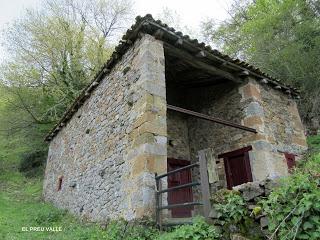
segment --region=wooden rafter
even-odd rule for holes
[[[227,79],[238,83],[242,82],[241,78],[240,78],[229,72],[225,71],[220,68],[216,67],[201,60],[201,58],[196,57],[185,51],[179,49],[169,44],[165,43],[164,45],[168,52],[168,54],[184,60],[187,64],[197,69],[200,69],[210,74],[214,75],[218,75],[223,77]]]
[[[179,112],[196,117],[202,119],[210,121],[227,126],[239,129],[250,132],[257,133],[256,129],[248,127],[245,126],[240,124],[234,123],[233,122],[217,118],[200,113],[182,108],[175,106],[167,104],[167,109]]]

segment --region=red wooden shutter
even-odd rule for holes
[[[224,163],[227,182],[228,189],[232,189],[233,186],[235,186],[248,182],[252,182],[252,176],[249,155],[248,151],[252,150],[252,146],[249,146],[244,148],[218,155],[218,158],[222,158],[224,159]]]
[[[295,156],[294,154],[286,153],[285,152],[285,156],[289,172],[293,171],[292,170],[295,166]]]

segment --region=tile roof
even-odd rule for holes
[[[149,13],[145,17],[137,16],[136,21],[125,33],[109,59],[102,67],[100,71],[95,76],[92,82],[82,91],[57,124],[53,128],[45,138],[46,141],[50,141],[71,118],[78,109],[92,93],[102,80],[111,70],[116,63],[120,60],[122,56],[139,36],[139,32],[149,34],[161,39],[163,42],[167,42],[176,46],[178,45],[186,49],[205,53],[205,56],[222,63],[226,66],[237,69],[246,75],[252,75],[258,78],[262,83],[271,85],[275,88],[288,94],[293,97],[299,98],[299,92],[297,89],[285,84],[263,72],[259,69],[239,59],[230,57],[230,56],[223,54],[217,50],[212,48],[204,43],[200,42],[196,39],[192,39],[188,36],[163,23],[159,20],[155,20]]]

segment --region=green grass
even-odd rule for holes
[[[308,144],[310,149],[315,152],[320,152],[320,135],[316,135],[312,136],[309,136],[307,139]]]
[[[193,225],[180,227],[168,232],[160,232],[151,223],[144,224],[130,223],[120,220],[109,223],[107,228],[104,230],[97,224],[82,221],[62,210],[56,208],[50,204],[43,202],[41,197],[42,187],[42,181],[36,178],[30,179],[25,177],[17,171],[13,171],[3,170],[0,175],[0,240],[86,240],[168,240],[201,239],[218,239],[214,228],[203,221],[203,219],[198,218]],[[28,232],[22,231],[23,227],[62,227],[62,232],[40,232],[32,231]]]
[[[84,240],[173,240],[196,239],[203,239],[203,236],[213,236],[215,240],[217,235],[213,227],[205,223],[203,219],[198,219],[193,225],[180,227],[168,232],[160,232],[153,224],[148,221],[141,223],[129,223],[121,220],[108,223],[107,229],[102,229],[100,225],[83,221],[62,210],[56,208],[52,205],[43,201],[42,196],[42,177],[28,178],[18,171],[19,160],[18,153],[13,151],[8,159],[1,158],[0,163],[0,240]],[[25,227],[62,227],[62,232],[54,232],[46,231],[42,232],[32,231],[27,232],[22,230]],[[0,143],[0,153],[1,151],[1,141]]]
[[[17,168],[13,164],[1,169],[0,178],[0,239],[9,240],[19,240],[24,239],[29,240],[58,239],[101,239],[103,235],[103,230],[96,224],[82,222],[64,211],[59,210],[50,204],[43,202],[41,197],[42,189],[42,180],[38,179],[39,178],[31,179],[25,178],[22,174],[15,170]],[[62,232],[26,232],[22,231],[22,227],[34,227],[32,226],[51,227],[62,227]]]
[[[83,222],[70,214],[56,208],[52,205],[43,201],[42,196],[42,177],[32,178],[28,178],[18,171],[18,168],[21,154],[29,150],[28,147],[22,146],[17,138],[0,135],[0,240],[46,240],[53,239],[62,240],[66,239],[70,240],[77,239],[81,240],[90,239],[104,239],[105,233],[98,224]],[[62,227],[62,232],[28,232],[22,231],[22,227],[34,227]]]

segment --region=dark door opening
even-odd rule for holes
[[[184,203],[193,201],[192,188],[184,188],[176,191],[168,192],[168,203],[169,205],[173,204]],[[188,169],[168,176],[168,188],[169,188],[192,182],[191,177],[191,171],[192,170]],[[170,211],[173,218],[179,218],[192,217],[191,213],[192,207],[187,207],[183,208],[174,208]],[[167,162],[168,164],[168,172],[185,166],[190,165],[190,161],[168,158]]]
[[[248,152],[253,149],[250,145],[249,147],[247,147],[230,152],[222,154],[221,153],[218,157],[224,159],[224,163],[227,182],[228,189],[232,189],[233,186],[236,186],[247,182],[251,182],[252,180],[251,166],[250,165],[249,154]]]
[[[284,153],[288,168],[289,173],[292,172],[295,166],[295,156],[294,154],[286,153],[288,152]]]

